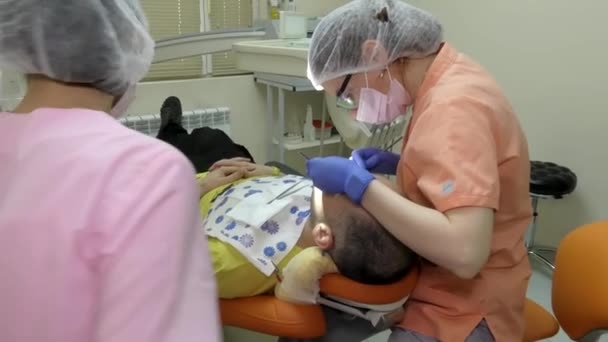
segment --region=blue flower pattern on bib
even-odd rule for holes
[[[311,199],[310,195],[311,188],[292,185],[304,180],[300,177],[294,176],[282,176],[280,177],[268,177],[252,179],[229,188],[219,195],[215,204],[210,208],[204,221],[204,227],[208,234],[233,245],[243,253],[248,250],[252,251],[249,259],[263,272],[268,272],[262,270],[267,268],[271,261],[278,264],[284,256],[294,246],[293,234],[282,236],[282,230],[286,228],[286,232],[300,231],[307,218],[311,215],[310,205]],[[235,221],[229,214],[242,199],[254,198],[251,200],[265,203],[290,187],[293,188],[287,192],[286,197],[299,196],[297,200],[290,200],[294,204],[287,207],[260,226],[252,226],[243,222]],[[272,188],[280,186],[281,188]]]
[[[268,257],[270,257],[274,256],[275,252],[275,249],[272,247],[267,247],[265,248],[264,249],[264,255]]]
[[[248,248],[250,248],[254,243],[255,242],[253,236],[249,234],[244,234],[239,238],[239,242],[244,246]]]
[[[281,241],[282,242],[277,243],[277,247],[276,245],[277,250],[278,250],[282,252],[283,252],[287,249],[287,245],[286,243]]]
[[[233,221],[224,228],[227,230],[233,230],[236,226],[238,224],[234,221]]]
[[[268,220],[270,221],[266,221],[261,227],[261,230],[266,232],[269,234],[273,235],[279,232],[280,228],[278,223],[277,222],[273,220]]]

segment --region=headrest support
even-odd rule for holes
[[[328,274],[321,278],[320,285],[320,290],[323,294],[337,297],[355,302],[376,305],[392,304],[401,300],[408,296],[413,290],[417,283],[419,274],[419,269],[417,266],[412,268],[408,274],[398,282],[387,285],[370,285],[362,284],[337,274]]]

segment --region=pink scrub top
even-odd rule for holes
[[[106,342],[165,341],[196,342],[221,340],[215,284],[206,244],[199,228],[198,191],[193,168],[181,154],[166,144],[126,128],[105,113],[80,109],[40,109],[28,114],[0,113],[0,341],[30,342]]]

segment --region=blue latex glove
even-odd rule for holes
[[[353,151],[351,156],[357,165],[373,173],[391,175],[395,175],[400,158],[400,156],[394,153],[375,148],[361,148]]]
[[[337,157],[325,157],[323,158],[313,158],[307,161],[307,174],[312,179],[315,186],[326,193],[334,194],[345,193],[355,204],[360,204],[364,193],[374,177],[373,175],[363,168],[359,167],[354,161],[345,158]]]

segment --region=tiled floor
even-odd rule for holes
[[[550,274],[540,263],[533,261],[532,264],[534,271],[532,278],[529,284],[528,293],[528,297],[547,309],[551,312],[551,279]],[[238,329],[226,328],[224,331],[225,342],[275,342],[276,338],[264,335],[254,333]],[[573,341],[561,330],[557,335],[550,339],[543,342],[560,342]],[[386,342],[389,332],[383,332],[365,341],[367,342]]]

